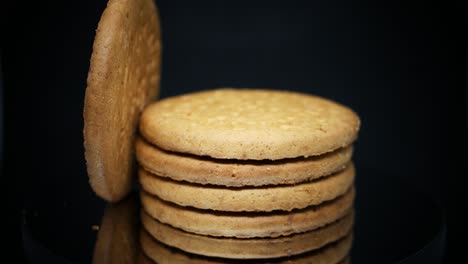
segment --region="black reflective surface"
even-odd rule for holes
[[[445,227],[443,214],[436,202],[415,186],[404,180],[402,176],[388,175],[381,171],[373,170],[358,164],[356,182],[355,219],[353,231],[351,258],[351,263],[441,263],[445,241]],[[118,204],[106,204],[96,198],[90,198],[94,203],[83,203],[83,198],[79,201],[54,201],[48,206],[38,206],[34,208],[26,208],[23,213],[23,243],[28,260],[32,263],[145,263],[149,261],[140,251],[140,229],[138,196],[136,192],[132,197]],[[198,259],[193,255],[187,255],[174,249],[169,249],[172,255],[185,257],[189,259]],[[313,252],[308,255],[320,255],[322,252]],[[181,260],[173,259],[176,263]]]

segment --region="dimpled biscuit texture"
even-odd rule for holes
[[[310,95],[283,91],[240,89],[218,89],[179,96],[159,101],[146,108],[141,118],[140,131],[145,138],[154,144],[164,149],[179,152],[224,159],[250,159],[255,160],[268,159],[272,160],[317,155],[350,145],[356,138],[360,123],[359,119],[355,113],[348,108],[326,99]]]
[[[159,88],[161,53],[161,46],[159,20],[153,0],[110,0],[101,18],[96,33],[88,76],[84,107],[84,139],[85,155],[90,183],[94,191],[101,197],[110,201],[118,201],[128,194],[131,189],[134,178],[134,139],[139,117],[144,106],[158,94]]]
[[[323,247],[348,235],[351,231],[354,220],[354,213],[352,212],[337,221],[315,230],[294,235],[274,238],[256,238],[250,239],[228,238],[222,238],[193,234],[169,226],[161,223],[153,219],[142,211],[141,215],[142,225],[147,232],[156,239],[165,244],[178,248],[187,252],[208,256],[231,258],[274,258],[286,256],[292,256]]]
[[[294,210],[290,212],[254,213],[247,214],[243,213],[225,213],[217,211],[207,210],[200,210],[189,207],[183,207],[165,202],[143,191],[141,193],[141,200],[143,209],[150,215],[158,221],[189,232],[204,235],[245,238],[260,237],[275,237],[289,235],[295,233],[299,233],[315,229],[335,221],[350,212],[353,203],[354,195],[354,187],[351,190],[334,200],[315,206],[308,207],[301,210]]]
[[[236,160],[216,159],[191,155],[183,155],[172,152],[167,152],[149,144],[140,138],[136,141],[136,157],[142,167],[156,175],[182,181],[186,181],[201,184],[209,184],[238,187],[243,186],[255,186],[285,184],[292,184],[300,182],[319,178],[344,169],[351,159],[352,153],[352,146],[345,147],[322,155],[303,158],[284,159],[271,161],[267,160],[258,161],[246,160]]]
[[[183,182],[178,182],[153,175],[140,168],[139,175],[141,187],[147,192],[157,196],[161,199],[170,202],[183,206],[189,206],[201,209],[209,209],[219,211],[230,211],[234,212],[247,211],[256,211],[267,212],[277,210],[290,211],[294,209],[301,209],[311,205],[316,205],[333,199],[345,193],[352,186],[355,174],[354,165],[348,165],[346,169],[335,174],[312,181],[291,185],[279,185],[256,187],[241,187],[237,188],[208,185],[201,185]]]

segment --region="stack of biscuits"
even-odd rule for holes
[[[143,232],[140,241],[144,253],[158,263],[164,262],[163,256],[184,257],[170,250],[177,248],[196,259],[195,255],[216,263],[213,258],[246,259],[268,259],[295,256],[296,260],[315,261],[319,263],[336,263],[345,259],[351,246],[355,173],[352,161],[352,145],[357,137],[360,124],[358,116],[349,108],[323,98],[294,92],[253,89],[219,89],[178,96],[151,103],[158,96],[161,64],[161,33],[157,9],[152,0],[110,0],[100,19],[93,46],[84,105],[84,142],[86,163],[90,185],[97,195],[108,201],[114,202],[122,200],[133,190],[136,168],[141,189],[142,219]],[[135,152],[139,166],[135,167]]]
[[[278,258],[301,254],[335,243],[348,241],[348,248],[335,255],[335,264],[345,257],[349,249],[353,221],[354,177],[355,173],[352,161],[352,144],[357,136],[360,122],[356,114],[349,109],[336,103],[316,96],[284,91],[249,89],[216,89],[168,98],[149,105],[142,114],[140,121],[140,137],[136,142],[136,154],[139,165],[139,181],[141,186],[142,224],[147,233],[161,243],[198,255],[236,259],[255,259]]]

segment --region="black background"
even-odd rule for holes
[[[447,211],[449,227],[448,260],[464,255],[457,248],[457,240],[463,233],[464,181],[468,177],[467,136],[468,111],[467,70],[467,6],[462,2],[390,1],[176,1],[158,1],[163,33],[163,54],[162,97],[223,86],[285,89],[316,94],[336,100],[355,109],[363,120],[354,160],[406,178],[431,193],[442,202]],[[14,216],[10,230],[16,230],[21,209],[31,207],[50,207],[51,211],[66,201],[81,203],[101,203],[92,193],[87,183],[82,142],[82,111],[86,80],[95,29],[106,1],[51,1],[6,3],[1,7],[2,27],[1,43],[5,117],[3,177],[9,183],[2,183],[6,196],[7,213]],[[16,235],[10,244],[20,249],[20,237]]]

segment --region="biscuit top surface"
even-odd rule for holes
[[[140,123],[140,131],[145,138],[154,144],[166,150],[224,159],[248,159],[255,160],[268,159],[272,160],[297,157],[319,155],[350,144],[356,139],[360,124],[359,118],[353,111],[346,107],[326,99],[310,95],[286,91],[251,89],[229,89],[225,88],[194,93],[165,99],[150,105],[143,112]]]
[[[140,114],[145,105],[151,100],[156,97],[159,91],[159,87],[161,56],[161,44],[159,20],[156,8],[152,0],[110,0],[100,19],[95,37],[88,75],[84,106],[84,143],[88,174],[90,183],[94,191],[101,197],[110,201],[117,201],[126,196],[132,188],[134,178],[133,171],[133,144]]]

